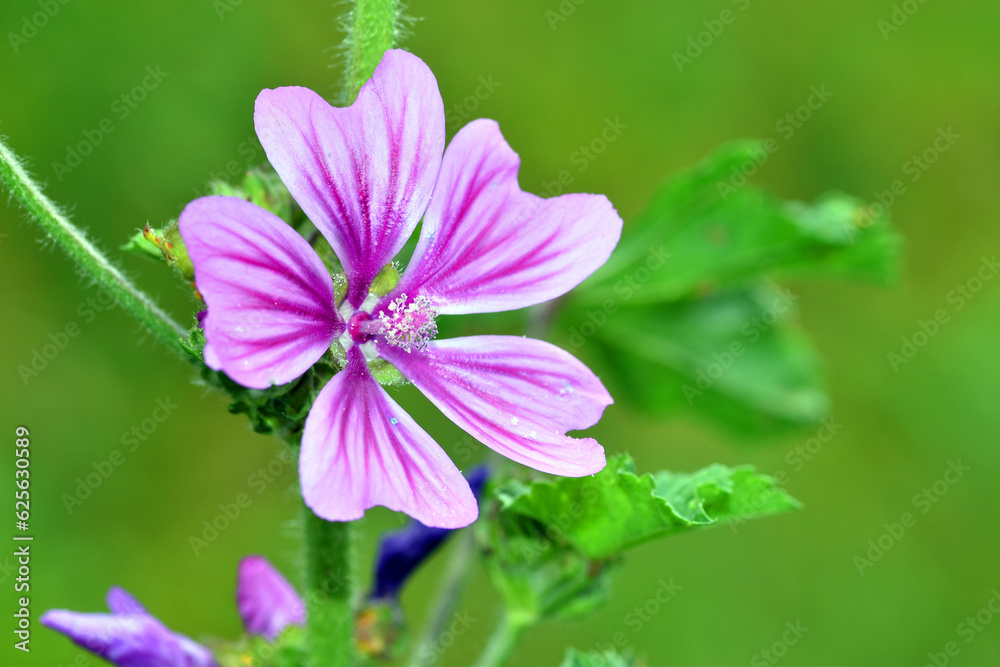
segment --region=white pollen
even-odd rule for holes
[[[511,419],[511,423],[513,426],[517,426],[519,422],[519,419],[516,417],[512,417]]]
[[[431,304],[430,300],[419,295],[407,304],[407,294],[402,294],[387,305],[388,312],[380,312],[378,318],[382,328],[381,333],[389,344],[400,347],[409,353],[413,349],[422,350],[437,333],[435,320],[436,313]]]

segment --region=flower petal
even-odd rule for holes
[[[505,141],[495,121],[480,119],[466,125],[453,139],[446,152],[413,258],[393,296],[418,293],[430,299],[440,313],[450,314],[503,311],[530,306],[563,295],[605,263],[621,236],[622,220],[604,195],[569,194],[547,200],[521,191],[517,181],[519,159]]]
[[[240,198],[215,196],[194,200],[183,210],[178,224],[195,268],[195,282],[209,309],[204,320],[206,343],[204,356],[207,366],[225,373],[244,386],[261,389],[297,378],[319,359],[345,327],[336,310],[334,287],[328,271],[307,241],[275,215]]]
[[[509,336],[477,336],[434,341],[421,351],[409,353],[389,345],[379,345],[379,353],[416,386],[448,417],[471,435],[504,456],[535,469],[564,476],[582,476],[598,472],[606,465],[603,447],[592,438],[576,439],[564,435],[569,430],[588,428],[596,423],[612,399],[598,378],[582,363],[566,351],[543,341]]]
[[[347,108],[334,108],[313,91],[296,86],[261,91],[255,106],[255,129],[270,162],[300,206],[329,241],[344,266],[349,284],[348,301],[357,308],[365,298],[372,279],[399,252],[424,212],[440,167],[446,137],[443,104],[433,73],[418,57],[400,50],[387,51],[371,79],[362,88],[355,103]]]
[[[66,635],[79,646],[120,667],[217,667],[217,663],[209,650],[184,636],[173,632],[144,610],[140,604],[120,589],[113,589],[107,598],[114,614],[81,613],[64,610],[52,610],[45,613],[40,620],[42,624]]]
[[[380,540],[373,579],[372,589],[369,595],[369,600],[386,601],[398,601],[400,591],[415,570],[433,554],[455,532],[449,529],[429,527],[413,519],[404,528],[384,534]],[[489,468],[484,463],[472,469],[465,477],[474,495],[478,499],[489,475]]]
[[[317,515],[331,521],[359,520],[367,508],[380,505],[405,513],[429,526],[453,529],[467,525],[477,518],[478,508],[468,484],[445,453],[384,390],[370,374],[361,350],[356,346],[349,351],[347,367],[335,376],[319,394],[306,421],[300,454],[300,476],[305,501]]]
[[[148,613],[141,603],[125,590],[116,586],[110,589],[106,597],[106,603],[111,612],[117,615],[129,616],[148,615]]]
[[[237,589],[236,593],[238,610],[247,632],[253,635],[261,635],[270,641],[275,640],[288,625],[303,625],[305,621],[305,612],[304,603],[290,583],[263,556],[250,556],[241,560],[239,567]]]

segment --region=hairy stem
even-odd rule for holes
[[[352,605],[352,588],[350,524],[345,522],[330,522],[323,520],[306,507],[304,521],[306,561],[307,611],[306,650],[308,658],[306,667],[348,667],[354,664],[354,611]]]
[[[4,142],[0,139],[0,181],[7,187],[12,197],[24,207],[30,216],[61,249],[98,284],[109,292],[117,302],[149,329],[158,339],[183,357],[188,358],[179,340],[188,333],[160,309],[151,297],[139,289],[89,240],[84,232],[73,224],[54,202],[44,195],[39,185],[32,180],[17,157]]]
[[[408,667],[433,667],[439,658],[439,651],[427,649],[434,647],[452,618],[452,613],[460,598],[470,575],[471,566],[475,559],[475,535],[471,529],[466,529],[458,537],[458,542],[446,569],[445,577],[440,586],[440,591],[430,613],[430,618],[419,640],[415,645]]]
[[[524,620],[516,619],[507,614],[492,636],[484,651],[475,664],[475,667],[502,667],[510,660],[520,640],[531,624]]]
[[[346,21],[347,36],[345,40],[345,104],[353,103],[362,85],[370,78],[385,52],[395,47],[400,38],[401,28],[401,8],[399,0],[354,0],[353,7]]]

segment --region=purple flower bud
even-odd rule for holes
[[[207,309],[204,309],[197,312],[196,315],[197,324],[200,329],[204,329],[204,320],[207,315]]]
[[[238,610],[247,632],[253,635],[260,635],[271,641],[275,640],[288,625],[303,625],[305,621],[305,608],[302,600],[288,581],[263,556],[249,556],[240,561],[236,594]]]
[[[116,587],[109,591],[106,601],[111,613],[81,613],[64,610],[51,610],[42,616],[41,623],[66,635],[81,647],[119,667],[219,667],[209,650],[186,637],[170,630],[145,610],[142,605],[122,589]]]
[[[410,576],[433,552],[437,550],[454,531],[449,529],[429,527],[413,519],[405,528],[384,535],[380,544],[375,573],[373,588],[368,598],[377,601],[394,601],[398,599],[399,592]],[[473,494],[478,499],[490,473],[487,465],[481,465],[474,468],[466,477]]]

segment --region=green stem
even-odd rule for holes
[[[148,328],[158,339],[183,357],[188,358],[179,340],[188,333],[158,307],[151,297],[140,290],[115,267],[102,252],[95,247],[82,230],[75,226],[43,192],[23,168],[19,159],[4,142],[0,139],[0,180],[9,190],[13,198],[19,202],[52,240],[61,248],[98,284],[108,291],[116,301]]]
[[[347,36],[345,40],[345,92],[346,104],[353,103],[361,87],[371,76],[386,51],[395,47],[401,36],[401,8],[398,0],[355,0],[346,21]]]
[[[408,667],[434,667],[439,657],[439,651],[427,649],[434,647],[452,618],[452,613],[459,600],[469,578],[476,551],[474,532],[470,529],[466,529],[458,537],[458,542],[446,569],[445,577],[425,628],[413,651]]]
[[[484,651],[475,664],[475,667],[501,667],[506,664],[512,656],[520,640],[531,625],[528,621],[513,619],[510,615],[506,615],[494,633]]]
[[[352,605],[352,588],[350,524],[345,522],[328,522],[318,517],[306,506],[304,520],[306,561],[307,611],[306,650],[308,658],[306,667],[349,667],[354,664],[354,611]]]

